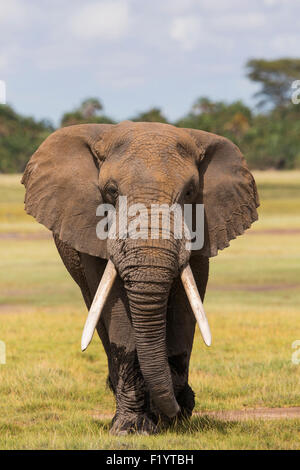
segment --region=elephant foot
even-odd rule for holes
[[[187,382],[184,387],[181,391],[177,397],[177,400],[181,410],[180,411],[178,418],[181,419],[188,419],[192,416],[192,412],[195,406],[195,395],[191,387],[190,387]]]
[[[114,435],[119,435],[137,434],[148,435],[157,433],[157,428],[153,421],[145,414],[125,413],[117,412],[113,419],[111,426],[110,433]]]
[[[154,421],[157,422],[157,428],[162,431],[174,426],[179,423],[183,421],[187,421],[191,418],[192,414],[195,404],[195,395],[191,387],[186,383],[181,391],[176,395],[176,399],[180,407],[180,411],[174,418],[170,418],[163,414],[161,414],[153,403],[151,405],[151,410],[154,416],[155,416]]]

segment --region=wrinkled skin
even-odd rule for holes
[[[97,330],[105,349],[108,358],[109,376],[109,384],[115,395],[116,401],[116,414],[113,420],[111,432],[116,433],[123,433],[135,431],[150,433],[155,432],[158,418],[166,424],[172,422],[165,415],[160,413],[154,403],[150,401],[149,391],[140,368],[136,347],[135,335],[130,319],[130,311],[127,294],[122,279],[118,277],[111,292],[98,325]],[[180,280],[176,278],[173,283],[168,301],[167,312],[167,324],[166,339],[168,362],[170,366],[172,379],[175,395],[181,409],[178,418],[185,417],[190,417],[194,406],[194,394],[188,383],[188,370],[195,328],[195,321]],[[106,265],[106,261],[81,253],[76,252],[56,238],[56,242],[60,255],[71,274],[81,288],[87,307],[89,308]],[[190,260],[200,294],[203,300],[208,276],[208,258],[198,256]],[[154,358],[151,356],[151,365]]]
[[[194,405],[194,394],[188,383],[189,364],[195,329],[195,321],[180,279],[180,271],[189,262],[193,271],[200,295],[203,301],[207,283],[209,257],[229,243],[218,235],[210,233],[209,195],[214,193],[209,186],[207,191],[199,168],[207,147],[205,164],[209,166],[214,154],[234,155],[234,162],[227,171],[236,179],[237,194],[232,193],[233,184],[217,168],[212,170],[212,178],[206,170],[208,183],[217,181],[221,190],[211,204],[217,214],[211,225],[216,230],[218,213],[223,211],[218,206],[218,197],[229,211],[231,199],[245,197],[249,203],[244,201],[233,202],[243,208],[248,206],[251,216],[242,214],[239,220],[235,218],[230,221],[223,209],[225,223],[229,224],[226,230],[219,224],[221,233],[233,238],[247,228],[255,218],[256,194],[253,180],[233,145],[227,141],[218,139],[216,145],[212,134],[202,133],[200,142],[183,130],[161,124],[132,123],[128,122],[106,128],[101,138],[94,138],[95,126],[89,129],[89,136],[81,151],[88,146],[92,149],[93,157],[99,170],[92,187],[100,189],[101,201],[115,204],[118,213],[118,196],[128,196],[128,205],[143,203],[148,208],[153,204],[178,204],[202,202],[207,193],[207,244],[202,251],[190,253],[186,249],[185,240],[176,240],[172,232],[169,240],[131,239],[107,241],[104,256],[94,256],[91,238],[88,248],[83,245],[89,242],[88,232],[84,231],[82,236],[78,225],[78,242],[61,215],[59,225],[52,211],[60,212],[58,206],[61,199],[55,185],[57,202],[49,215],[54,220],[47,223],[43,215],[50,203],[42,210],[34,191],[42,200],[43,184],[33,182],[37,174],[50,171],[51,178],[56,169],[44,170],[43,165],[53,149],[65,145],[64,151],[73,155],[65,137],[67,130],[60,130],[60,134],[37,152],[25,173],[23,181],[27,189],[27,211],[53,230],[56,245],[66,267],[81,289],[86,304],[89,309],[108,259],[112,260],[118,272],[118,276],[104,308],[97,329],[108,358],[109,384],[116,397],[116,413],[112,422],[111,433],[122,434],[130,432],[149,433],[157,432],[158,425],[171,423],[173,419],[191,416]],[[70,213],[68,195],[63,204],[67,222]],[[76,136],[69,142],[74,143],[82,126],[74,126],[70,133]],[[84,178],[73,190],[84,193]],[[84,212],[77,208],[76,216],[84,218]],[[72,179],[76,165],[75,159],[72,168]],[[74,149],[79,149],[81,144],[79,139]],[[244,184],[246,196],[241,195]],[[86,222],[85,227],[94,225]],[[79,168],[78,175],[84,170]],[[51,205],[53,198],[48,197]],[[52,181],[48,178],[49,187]],[[230,189],[226,192],[227,183]]]

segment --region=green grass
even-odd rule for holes
[[[7,363],[0,366],[0,449],[260,449],[300,449],[300,420],[294,419],[235,421],[223,421],[210,417],[194,417],[190,423],[151,437],[140,436],[114,437],[108,433],[109,419],[104,416],[114,412],[114,400],[106,385],[107,368],[106,357],[97,336],[84,354],[80,353],[80,339],[86,313],[81,294],[63,266],[51,239],[35,238],[38,234],[44,235],[47,231],[23,212],[23,188],[19,183],[20,175],[0,175],[0,247],[1,251],[0,282],[0,340],[5,341],[7,350]],[[261,198],[260,219],[246,235],[231,242],[231,247],[211,260],[211,270],[205,305],[213,336],[213,345],[209,349],[205,347],[198,332],[195,339],[190,372],[190,382],[196,393],[196,411],[205,411],[273,407],[300,406],[300,366],[292,363],[292,342],[300,338],[300,249],[300,172],[255,172]],[[11,234],[16,234],[21,238],[11,238]]]

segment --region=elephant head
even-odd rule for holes
[[[119,196],[127,196],[129,205],[143,203],[147,209],[154,204],[204,204],[205,218],[205,234],[203,247],[197,252],[207,257],[215,256],[221,250],[229,245],[229,241],[244,232],[257,217],[258,198],[255,183],[238,148],[225,138],[198,130],[176,128],[170,125],[153,123],[134,123],[126,121],[117,125],[93,124],[73,126],[58,130],[43,143],[28,163],[22,181],[26,188],[26,210],[61,239],[80,252],[110,260],[97,293],[102,305],[117,272],[123,281],[127,294],[140,367],[151,394],[159,409],[169,417],[176,415],[179,409],[173,389],[166,348],[166,313],[170,289],[174,279],[188,266],[189,257],[194,255],[186,249],[184,240],[176,239],[172,230],[169,238],[125,238],[110,240],[100,240],[95,231],[100,218],[96,214],[97,206],[106,201],[118,207]],[[189,271],[185,279],[185,286],[190,286],[188,297],[192,302],[195,295],[192,276]]]

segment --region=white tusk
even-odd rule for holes
[[[181,271],[181,279],[186,293],[189,301],[202,335],[204,341],[207,346],[211,346],[211,334],[209,325],[199,293],[196,284],[190,265],[189,264]]]
[[[115,280],[117,273],[116,269],[112,261],[110,259],[107,264],[89,311],[87,319],[84,328],[81,341],[81,348],[83,352],[87,348],[91,341],[102,311],[107,298]]]

